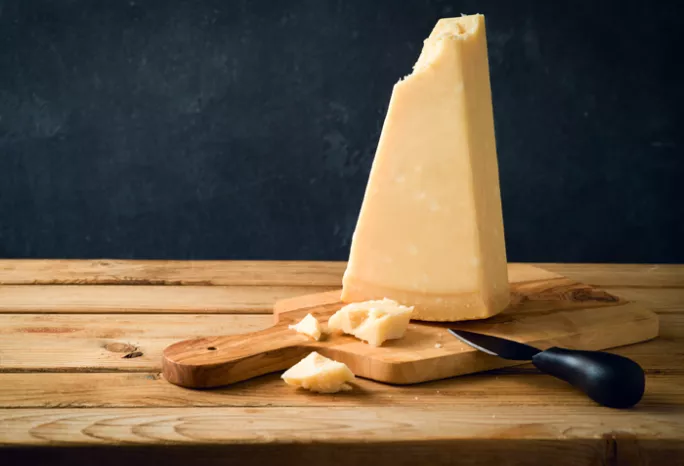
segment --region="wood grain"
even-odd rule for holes
[[[244,286],[319,286],[338,287],[346,265],[346,262],[294,261],[166,261],[144,260],[0,260],[0,285],[194,285],[198,286],[217,285]]]
[[[269,327],[273,316],[262,314],[223,315],[221,314],[50,314],[0,314],[0,340],[13,337],[22,338],[45,338],[58,337],[63,340],[73,338],[84,339],[121,340],[139,339],[144,340],[158,338],[181,338],[189,333],[193,335],[232,334],[253,332]]]
[[[189,337],[249,333],[272,326],[272,315],[251,315],[133,314],[129,315],[113,314],[96,315],[92,314],[18,314],[14,315],[0,315],[0,372],[32,371],[51,372],[105,372],[160,371],[162,352],[166,346]],[[684,373],[684,368],[672,361],[684,361],[684,312],[660,315],[661,325],[659,338],[650,342],[611,350],[634,359],[650,372]],[[122,359],[121,349],[126,349],[129,345],[144,353],[142,357]],[[523,371],[524,367],[509,368],[509,371]]]
[[[606,288],[605,291],[620,297],[625,300],[647,304],[649,309],[656,311],[659,313],[678,312],[684,311],[684,288],[660,288],[654,293],[652,289],[636,288],[626,288]]]
[[[488,408],[460,408],[457,415],[441,408],[338,408],[170,408],[85,410],[81,409],[35,410],[0,410],[0,439],[8,446],[42,446],[38,449],[5,449],[3,456],[14,464],[19,461],[46,461],[52,464],[87,464],[108,465],[138,463],[159,460],[169,464],[263,464],[277,458],[279,464],[298,465],[305,463],[347,465],[369,464],[386,465],[445,464],[476,465],[485,464],[510,465],[533,464],[575,465],[582,464],[682,464],[682,412],[596,412],[596,408],[572,409],[549,407],[525,411],[497,407]]]
[[[166,382],[158,372],[125,373],[0,373],[0,408],[80,408],[183,407],[299,407],[328,406],[366,407],[385,406],[406,407],[441,406],[447,409],[482,406],[510,406],[526,409],[542,406],[589,407],[596,406],[592,401],[566,383],[532,369],[522,373],[477,374],[408,386],[394,386],[361,379],[355,380],[353,392],[336,394],[315,394],[286,385],[275,373],[219,389],[198,391],[185,389]],[[651,410],[684,404],[684,374],[648,374],[647,389],[638,410]]]
[[[244,335],[236,335],[204,337],[177,342],[164,349],[162,357],[162,371],[166,380],[180,386],[192,388],[211,388],[230,384],[277,371],[282,371],[295,364],[309,353],[316,349],[319,342],[312,342],[308,337],[288,329],[287,325],[277,325],[261,331]]]
[[[119,286],[94,285],[90,286],[61,285],[6,285],[0,287],[0,313],[134,313],[261,313],[270,314],[276,300],[308,293],[324,291],[327,287],[309,286]]]
[[[168,383],[159,375],[162,349],[172,342],[193,336],[231,335],[262,330],[273,324],[267,308],[278,298],[338,287],[345,264],[312,262],[38,261],[0,260],[0,297],[0,446],[0,462],[11,464],[83,464],[103,466],[127,464],[250,464],[277,461],[281,465],[321,464],[352,465],[482,464],[627,465],[684,465],[684,296],[684,265],[544,264],[558,291],[563,287],[563,275],[659,311],[660,335],[656,340],[610,350],[637,360],[647,371],[646,395],[636,409],[620,412],[598,407],[569,386],[525,365],[410,386],[391,386],[358,378],[354,392],[335,395],[316,395],[284,385],[276,373],[211,391],[186,390]],[[97,290],[61,297],[48,289],[73,290],[72,283]],[[544,299],[527,302],[534,313],[544,313],[549,304]],[[588,296],[575,287],[565,286],[565,296]],[[228,313],[206,313],[207,302]],[[224,300],[228,288],[239,289]],[[122,357],[137,352],[144,354],[131,358]]]
[[[539,263],[534,265],[584,283],[603,288],[619,288],[623,287],[648,288],[656,289],[661,288],[684,288],[684,265],[680,264],[581,264]]]
[[[61,284],[96,285],[100,284],[133,285],[248,285],[291,286],[339,286],[347,262],[301,261],[171,261],[145,260],[52,260],[0,259],[0,285],[40,285]],[[539,263],[530,264],[593,286],[608,288],[630,287],[653,288],[684,287],[684,265],[666,264],[573,264]]]
[[[487,355],[447,335],[446,329],[452,327],[499,336],[530,344],[543,349],[553,346],[593,350],[605,349],[652,339],[658,334],[658,319],[654,313],[632,303],[627,304],[607,293],[529,265],[512,264],[508,267],[511,286],[511,305],[501,314],[485,320],[447,324],[411,323],[404,337],[375,348],[347,335],[332,335],[321,341],[313,341],[288,329],[288,324],[312,312],[323,323],[344,304],[339,301],[339,291],[287,299],[274,309],[277,318],[288,317],[272,327],[253,334],[203,338],[181,341],[164,350],[162,368],[165,378],[176,385],[192,388],[208,388],[230,384],[275,371],[286,369],[314,350],[337,361],[345,363],[357,376],[392,384],[410,384],[520,364]]]
[[[545,440],[599,439],[606,435],[628,434],[632,438],[637,435],[641,441],[656,440],[678,440],[684,437],[684,409],[621,410],[557,405],[525,410],[515,406],[460,406],[457,412],[438,406],[409,407],[399,410],[393,407],[368,407],[364,409],[342,407],[192,408],[151,408],[142,410],[121,408],[91,410],[75,409],[0,409],[0,438],[5,444],[32,445],[62,444],[67,445],[95,445],[116,442],[143,444],[203,443],[245,443],[334,442],[338,441],[372,443],[425,440],[502,439],[506,438]],[[489,442],[490,448],[496,448],[497,442]]]
[[[245,333],[260,330],[270,325],[271,315],[248,315],[138,314],[123,315],[119,314],[94,315],[90,314],[46,314],[42,315],[28,314],[11,315],[0,315],[0,372],[36,370],[45,371],[152,371],[160,369],[162,352],[165,347],[176,341],[192,336]],[[133,358],[122,357],[133,352],[142,352],[140,356]]]

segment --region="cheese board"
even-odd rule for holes
[[[509,264],[508,271],[511,290],[511,304],[501,313],[488,319],[450,323],[411,322],[404,338],[387,342],[379,347],[373,347],[348,335],[332,335],[318,342],[287,328],[310,312],[323,323],[342,306],[339,290],[292,298],[277,302],[274,308],[274,326],[255,333],[227,336],[210,336],[177,342],[164,349],[162,364],[163,376],[171,383],[190,388],[209,388],[227,385],[269,373],[287,369],[313,351],[347,365],[356,376],[391,384],[411,384],[516,365],[524,362],[507,360],[480,352],[450,335],[447,329],[456,328],[497,336],[533,345],[542,349],[557,346],[574,349],[601,350],[645,341],[658,336],[658,318],[656,314],[638,304],[623,300],[606,292],[534,266],[523,264]]]

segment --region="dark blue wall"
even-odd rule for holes
[[[437,18],[475,12],[486,13],[508,254],[515,261],[684,262],[683,177],[684,136],[682,62],[684,46],[681,2],[492,0],[488,1],[380,1],[70,0],[0,0],[0,257],[36,257],[345,259],[391,90],[398,78],[408,73]]]

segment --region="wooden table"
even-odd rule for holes
[[[359,391],[334,395],[318,395],[292,390],[275,374],[219,390],[193,391],[173,386],[159,376],[161,350],[174,341],[200,335],[240,333],[264,328],[272,324],[271,307],[275,300],[339,287],[344,263],[323,262],[4,261],[0,262],[0,458],[8,464],[50,462],[54,464],[245,464],[249,463],[362,465],[367,462],[377,465],[496,464],[600,465],[607,464],[684,464],[684,265],[580,265],[540,264],[545,268],[641,303],[661,314],[661,336],[657,340],[615,350],[638,361],[647,370],[647,393],[635,410],[621,411],[599,407],[560,381],[538,373],[531,365],[412,386],[394,387],[359,379]]]

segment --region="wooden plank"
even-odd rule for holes
[[[280,299],[324,291],[329,288],[313,286],[135,286],[113,286],[101,285],[87,286],[65,285],[6,285],[0,287],[0,313],[132,313],[271,313],[273,304]]]
[[[32,336],[23,338],[10,337],[0,340],[0,372],[35,371],[103,372],[120,371],[126,372],[155,371],[161,370],[161,356],[165,347],[182,339],[182,337],[146,339],[142,338],[90,339]],[[684,339],[669,339],[659,338],[651,342],[612,349],[611,352],[624,355],[634,359],[649,373],[683,373],[682,367],[673,367],[673,360],[684,360]],[[131,358],[123,358],[125,355],[139,352],[144,354]],[[523,371],[525,366],[507,369],[508,372]],[[188,331],[186,335],[192,337],[194,332]]]
[[[80,339],[121,340],[162,338],[166,339],[183,338],[187,335],[207,335],[217,333],[246,333],[260,330],[272,326],[272,317],[264,314],[223,315],[219,314],[130,314],[126,315],[114,314],[0,314],[0,341],[11,337],[24,338],[44,338],[58,337],[62,339],[73,338]]]
[[[503,439],[507,438],[545,440],[600,439],[607,435],[637,437],[639,441],[660,440],[681,441],[684,437],[684,408],[675,405],[670,409],[642,410],[612,410],[604,408],[568,406],[538,406],[531,410],[523,406],[500,406],[459,406],[459,410],[449,410],[439,406],[408,407],[400,410],[393,407],[327,407],[171,408],[130,409],[126,408],[96,409],[0,409],[0,442],[11,445],[99,445],[118,442],[141,444],[208,443],[250,443],[255,444],[301,442],[309,443],[322,442],[366,443],[397,442],[426,440]],[[488,442],[489,448],[497,448],[497,442]]]
[[[172,299],[179,293],[179,306],[185,298],[194,302],[190,296],[197,293],[209,305],[217,306],[215,299],[219,300],[217,312],[224,312],[226,307],[221,296],[228,290],[205,291],[200,285],[264,286],[268,288],[310,286],[333,287],[339,286],[345,262],[229,261],[131,261],[111,260],[93,261],[71,260],[0,260],[0,284],[11,285],[42,284],[59,285],[69,284],[160,285],[196,285],[192,291],[174,289],[170,294]],[[653,302],[657,310],[681,310],[684,306],[684,265],[588,264],[540,264],[543,268],[595,286],[599,286],[616,295],[647,304]],[[11,305],[19,313],[14,297],[33,309],[45,307],[45,303],[26,299],[26,295],[36,294],[36,299],[52,299],[57,296],[61,304],[70,305],[62,292],[71,288],[50,291],[40,287],[33,287],[29,290],[18,290],[14,287],[1,287],[0,292],[0,312],[13,312]],[[112,292],[106,289],[79,292],[93,296],[94,302],[81,304],[91,305],[96,309],[102,306],[123,304],[132,309],[138,309],[137,302],[123,298],[113,301],[108,297]],[[264,312],[272,304],[252,299],[247,296],[243,302],[238,302],[238,308]],[[162,292],[157,285],[146,289],[154,299]],[[294,290],[278,296],[294,296],[307,293]],[[234,292],[243,294],[249,292],[238,287]],[[125,295],[135,293],[126,288]],[[99,310],[75,312],[106,312]],[[148,310],[149,304],[140,304]],[[657,289],[658,293],[651,293],[651,289]],[[193,311],[200,312],[194,305]]]
[[[684,288],[663,288],[659,289],[643,288],[618,287],[614,288],[603,288],[602,290],[626,300],[639,303],[645,307],[659,313],[676,312],[680,312],[684,311]]]
[[[340,285],[342,275],[346,266],[345,262],[299,261],[165,261],[143,260],[0,260],[0,284],[9,285],[112,285],[201,285],[324,286],[336,287]]]
[[[346,262],[304,261],[189,261],[121,260],[0,260],[0,284],[93,284],[164,285],[229,285],[328,286],[339,286]],[[535,265],[588,284],[601,287],[684,287],[684,265],[660,264],[573,264],[541,263]]]
[[[598,287],[605,291],[622,299],[639,303],[649,309],[660,312],[677,312],[684,311],[684,265],[620,264],[540,264],[541,267],[572,279]]]
[[[535,265],[587,284],[603,288],[633,287],[654,288],[684,288],[684,264],[579,264],[540,263]]]
[[[176,407],[279,407],[347,406],[351,407],[388,406],[405,407],[442,406],[446,409],[482,406],[524,406],[530,408],[540,406],[575,406],[581,408],[597,407],[595,403],[569,385],[552,377],[530,369],[530,373],[478,374],[410,386],[392,386],[361,379],[355,380],[353,391],[336,394],[316,394],[287,386],[277,373],[218,389],[194,391],[181,388],[165,381],[157,372],[135,373],[10,373],[0,374],[0,408],[85,408]],[[684,373],[674,375],[649,374],[647,380],[647,390],[639,406],[640,411],[665,407],[684,406]]]
[[[163,313],[270,313],[275,302],[282,299],[326,291],[328,287],[294,286],[126,286],[95,285],[91,286],[43,285],[30,286],[18,285],[0,286],[0,313],[15,313],[19,312],[38,313],[126,313],[130,312]],[[684,289],[609,288],[603,290],[626,300],[638,302],[650,309],[665,312],[684,311]]]
[[[26,314],[0,315],[0,371],[30,370],[53,371],[134,371],[159,370],[162,350],[176,341],[195,336],[244,333],[258,331],[271,325],[271,315],[251,315],[133,314],[129,315],[113,314],[98,315],[78,314]],[[138,351],[143,354],[130,358],[122,357]]]
[[[246,315],[134,314],[130,315],[112,314],[99,315],[87,314],[28,314],[0,315],[0,372],[31,371],[76,371],[80,372],[103,371],[160,371],[162,351],[169,344],[192,337],[243,333],[261,330],[272,325],[272,315]],[[684,361],[684,313],[660,314],[660,336],[655,340],[612,350],[617,353],[632,357],[649,372],[681,373],[683,369],[672,361]],[[143,356],[127,359],[121,357],[133,351],[141,351]],[[509,370],[525,371],[525,366]]]

